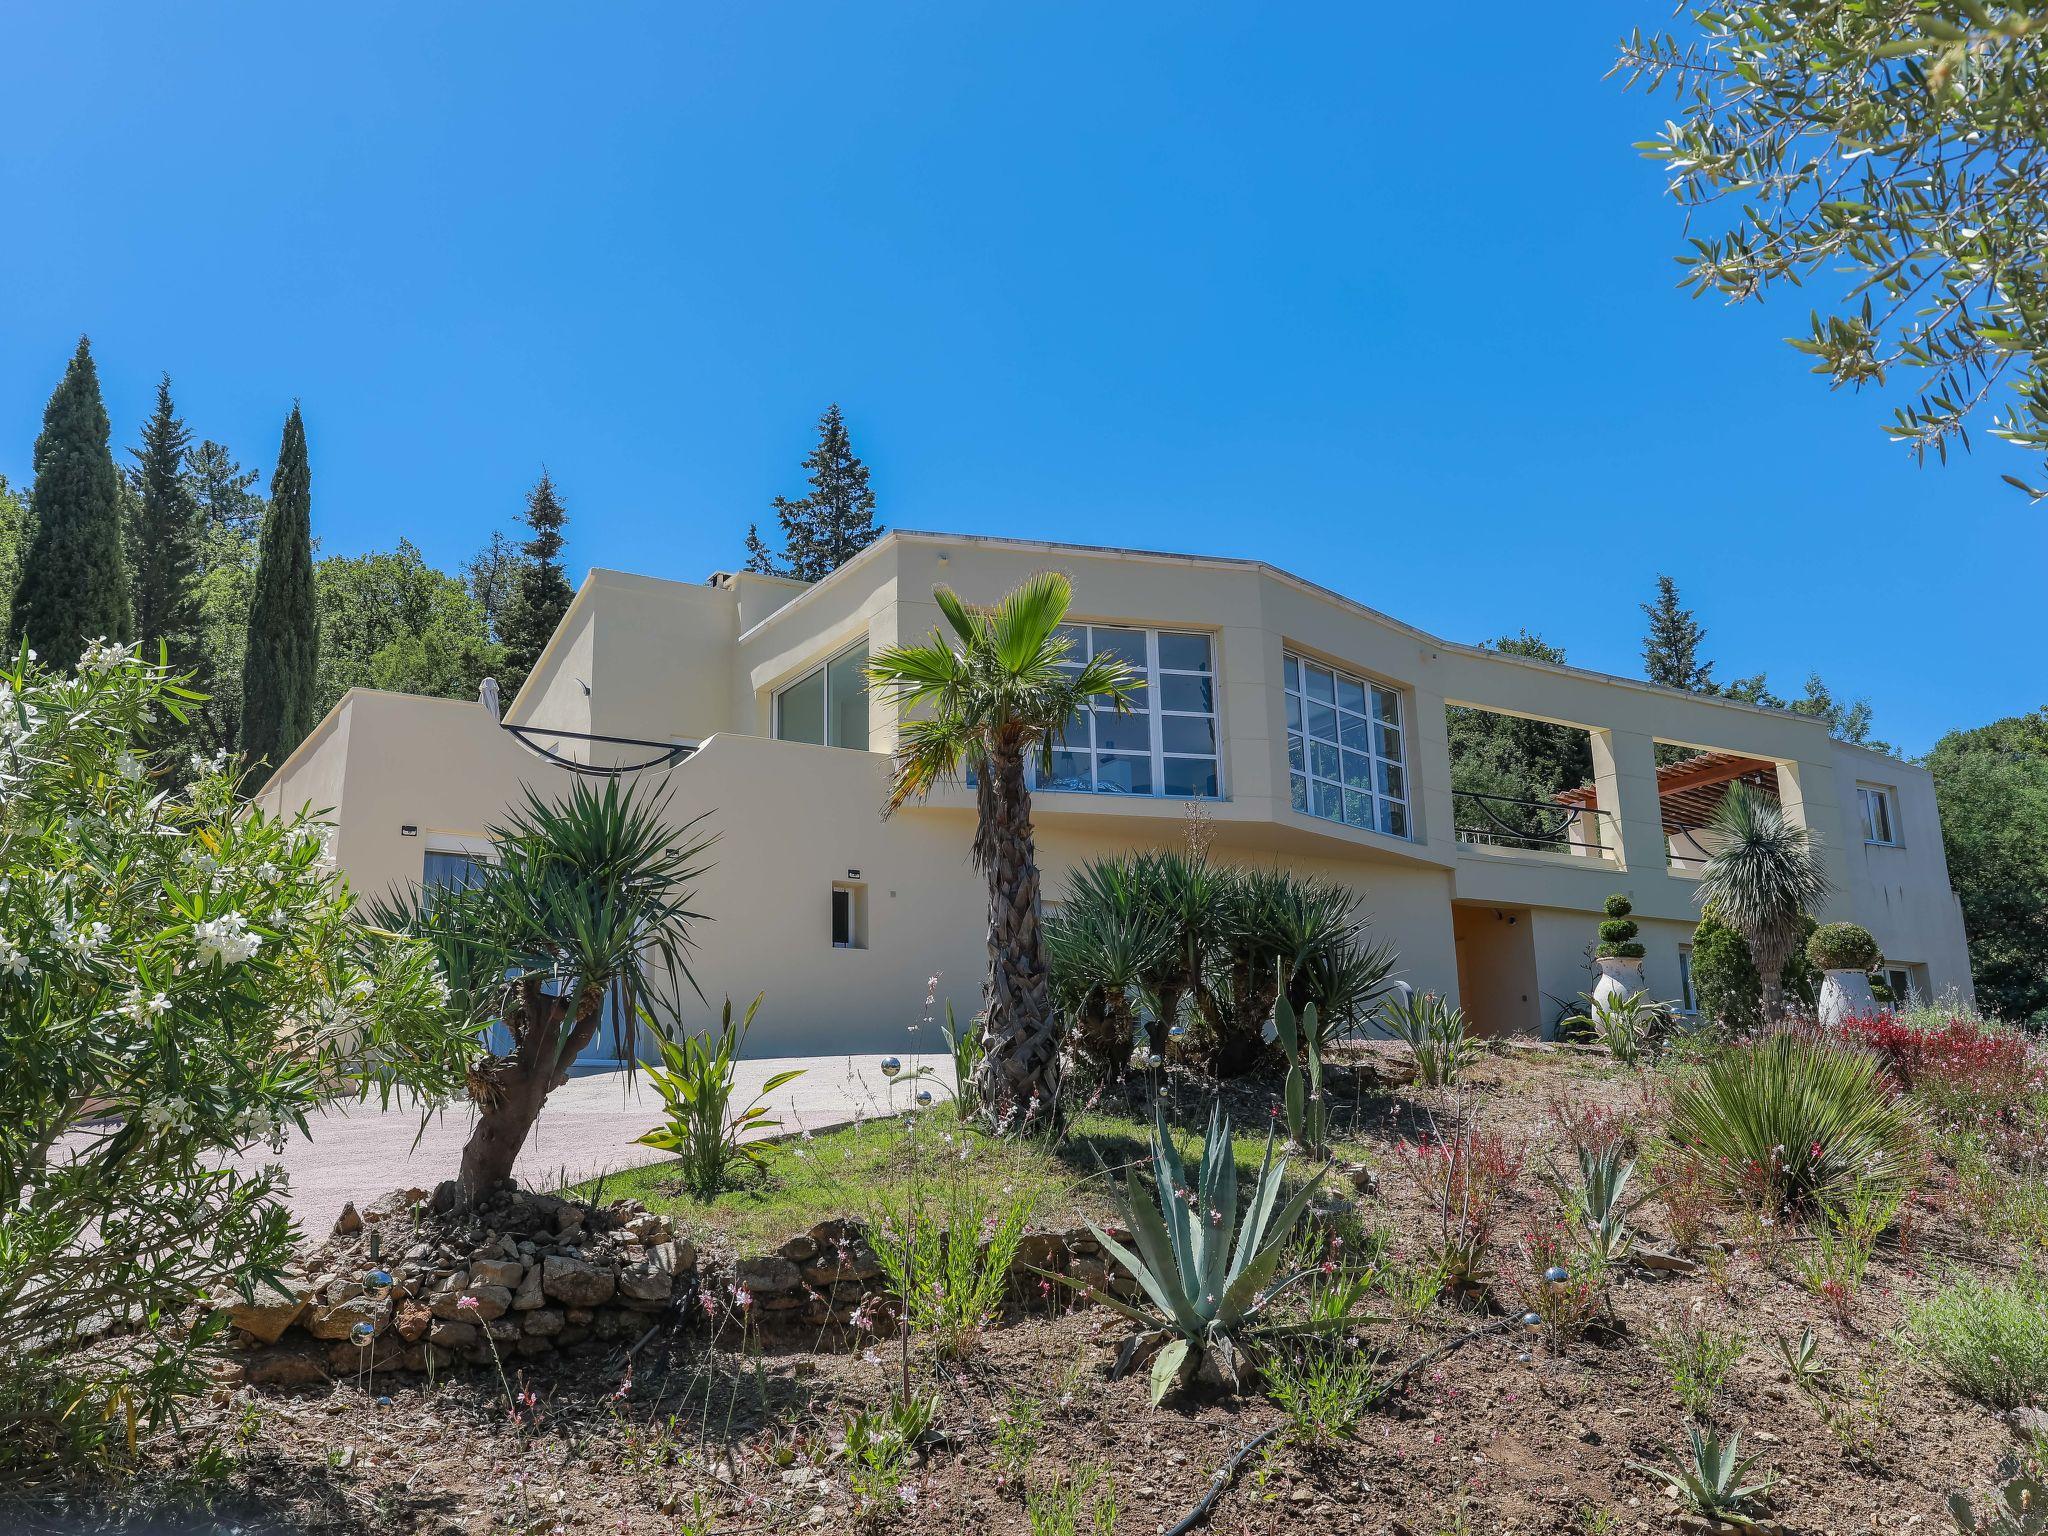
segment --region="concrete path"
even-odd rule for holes
[[[428,1122],[422,1134],[417,1108],[379,1109],[372,1103],[339,1105],[311,1121],[311,1137],[293,1137],[280,1158],[264,1149],[243,1160],[252,1166],[281,1160],[290,1176],[289,1204],[310,1239],[326,1235],[346,1201],[366,1202],[395,1187],[432,1187],[455,1174],[474,1114],[466,1104],[451,1107]],[[550,1096],[516,1166],[517,1178],[531,1187],[550,1188],[666,1156],[633,1140],[662,1121],[662,1101],[645,1079],[614,1069],[577,1076]],[[737,1107],[744,1108],[769,1076],[799,1068],[804,1074],[765,1100],[786,1131],[815,1130],[889,1110],[888,1085],[876,1069],[877,1056],[760,1059],[740,1062]],[[911,1090],[900,1083],[893,1096],[897,1110],[908,1108]],[[950,1067],[935,1062],[943,1079]]]

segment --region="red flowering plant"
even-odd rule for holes
[[[2024,1036],[1963,1016],[1953,1016],[1937,1027],[1920,1026],[1887,1010],[1848,1019],[1837,1026],[1838,1036],[1877,1055],[1890,1081],[1901,1091],[1914,1095],[1955,1128],[1993,1129],[2014,1126],[2040,1101],[2048,1080],[2040,1054]]]
[[[1580,1338],[1607,1311],[1603,1284],[1607,1267],[1574,1242],[1568,1222],[1560,1219],[1528,1228],[1518,1241],[1527,1266],[1518,1283],[1526,1312],[1535,1313],[1554,1349],[1557,1340]],[[1561,1272],[1566,1278],[1551,1279]]]
[[[1489,1252],[1499,1202],[1513,1187],[1524,1167],[1525,1152],[1495,1132],[1466,1126],[1452,1135],[1397,1144],[1396,1165],[1429,1205],[1434,1229],[1425,1238],[1426,1252],[1450,1286],[1467,1292],[1485,1290],[1494,1278]]]

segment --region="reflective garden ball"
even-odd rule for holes
[[[387,1411],[393,1408],[393,1400],[388,1396],[380,1394],[375,1401],[375,1405],[378,1409]]]
[[[880,1070],[885,1078],[894,1079],[901,1072],[901,1063],[899,1059],[893,1056],[883,1057],[879,1065]]]
[[[929,1089],[920,1089],[916,1095],[916,1103],[923,1108],[932,1104],[933,1096]]]
[[[1168,1033],[1169,1038],[1177,1040],[1185,1037],[1186,1025],[1177,1022],[1170,1026]]]
[[[1551,1284],[1563,1284],[1571,1279],[1570,1271],[1562,1266],[1553,1266],[1545,1272],[1545,1280]]]
[[[388,1296],[393,1284],[392,1276],[384,1269],[372,1269],[365,1274],[362,1282],[366,1296],[372,1301],[382,1301]]]
[[[1530,1329],[1539,1329],[1542,1325],[1542,1319],[1537,1312],[1531,1311],[1524,1314],[1520,1320],[1523,1327]]]
[[[376,1329],[370,1322],[364,1321],[353,1325],[350,1335],[351,1341],[358,1349],[369,1347],[374,1340]]]
[[[1156,1070],[1163,1064],[1163,1058],[1159,1053],[1149,1053],[1146,1059],[1148,1068]]]

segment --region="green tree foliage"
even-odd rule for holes
[[[2042,368],[2048,333],[2048,20],[2036,0],[1878,0],[1854,5],[1781,0],[1738,8],[1687,5],[1694,37],[1631,35],[1622,46],[1616,72],[1675,94],[1683,115],[1641,148],[1669,169],[1668,191],[1688,214],[1684,286],[1739,302],[1762,299],[1775,288],[1831,279],[1840,294],[1831,313],[1813,312],[1807,335],[1789,339],[1834,386],[1883,385],[1895,369],[1913,376],[1920,390],[1884,430],[1920,458],[1967,439],[1968,418],[1990,406],[1993,435],[2034,453],[2048,451],[2048,387]],[[2038,500],[2048,492],[2005,477]]]
[[[488,637],[481,608],[462,579],[433,568],[410,540],[401,540],[396,551],[322,558],[315,569],[320,629],[320,666],[317,714],[323,714],[351,687],[368,686],[448,697],[474,697],[480,678],[498,667],[503,653]]]
[[[493,639],[500,638],[500,619],[509,602],[522,559],[520,549],[500,531],[493,531],[487,544],[461,568],[461,576],[481,611],[488,635]]]
[[[497,634],[504,647],[504,670],[499,679],[503,697],[508,703],[528,676],[571,603],[573,593],[560,558],[564,545],[562,530],[567,519],[549,475],[544,471],[530,492],[524,519],[533,535],[520,548],[520,560],[511,580],[509,596],[497,617]]]
[[[241,746],[257,786],[294,750],[318,722],[319,642],[310,517],[310,475],[302,415],[296,403],[286,424],[261,533],[249,611],[242,691]]]
[[[1691,610],[1681,607],[1674,579],[1659,573],[1657,601],[1640,605],[1649,623],[1643,646],[1645,678],[1658,685],[1692,692],[1711,693],[1717,690],[1711,680],[1712,663],[1699,659],[1699,650],[1706,634]]]
[[[168,374],[160,378],[155,409],[143,428],[140,448],[131,451],[136,461],[129,474],[128,550],[135,631],[149,656],[162,644],[173,667],[180,673],[201,671],[203,618],[200,579],[203,544],[202,516],[185,463],[192,435],[174,410]],[[209,680],[199,679],[203,691]]]
[[[110,453],[110,426],[88,341],[83,337],[47,407],[34,451],[30,518],[33,531],[10,614],[9,647],[25,642],[51,662],[68,662],[80,655],[88,639],[127,641],[133,634],[129,584],[124,562],[119,476]]]
[[[242,468],[225,446],[207,439],[186,453],[186,476],[202,525],[198,582],[200,617],[200,679],[207,697],[191,711],[194,737],[206,752],[235,749],[240,740],[242,684],[259,533],[268,504],[254,489],[258,474]]]
[[[1588,733],[1565,725],[1453,705],[1446,712],[1454,791],[1459,795],[1498,797],[1482,801],[1460,799],[1456,803],[1458,825],[1505,837],[1517,833],[1537,841],[1559,825],[1559,815],[1534,805],[1513,805],[1506,801],[1547,802],[1557,793],[1592,783],[1593,769]],[[1566,652],[1526,630],[1488,642],[1490,650],[1564,665]]]
[[[853,454],[839,406],[834,402],[818,422],[819,443],[803,463],[813,490],[803,498],[792,500],[777,496],[773,504],[782,532],[784,546],[779,556],[768,548],[754,525],[749,528],[747,569],[815,581],[830,573],[877,539],[883,530],[874,523],[875,497],[869,486],[868,468]]]
[[[22,567],[30,539],[29,498],[9,485],[4,475],[0,475],[0,632],[6,632],[14,593],[19,584]]]
[[[1694,930],[1691,969],[1695,996],[1701,1013],[1736,1030],[1754,1030],[1763,1024],[1761,983],[1748,944],[1741,935],[1709,913]],[[1815,1006],[1820,978],[1806,956],[1803,936],[1781,970],[1780,984],[1785,997],[1808,1012]],[[1815,926],[1811,916],[1803,917],[1801,932],[1808,937]]]
[[[1978,1001],[1985,1010],[2010,1020],[2048,1020],[2048,708],[1942,736],[1927,759],[1937,795],[1950,878],[1961,902]]]
[[[460,1091],[477,1034],[453,1021],[428,949],[365,929],[326,853],[324,829],[268,816],[240,801],[230,775],[203,771],[176,795],[162,790],[186,772],[185,752],[146,746],[191,701],[165,674],[118,647],[91,647],[73,674],[7,671],[0,823],[0,1152],[0,1384],[10,1411],[1,1464],[27,1461],[41,1480],[55,1426],[148,1425],[204,1385],[204,1366],[226,1343],[219,1316],[192,1328],[208,1297],[248,1296],[278,1276],[296,1239],[278,1175],[259,1155],[339,1094],[405,1086],[435,1100]],[[118,1319],[123,1347],[81,1358],[70,1352]]]

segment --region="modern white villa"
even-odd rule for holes
[[[1819,839],[1836,894],[1822,918],[1855,920],[1876,935],[1893,990],[1927,997],[1972,991],[1962,924],[1946,868],[1930,777],[1921,767],[1833,740],[1821,721],[1443,641],[1292,574],[1252,561],[896,530],[815,585],[741,572],[690,584],[594,569],[502,722],[480,703],[351,690],[263,790],[270,808],[324,810],[337,825],[336,856],[360,892],[463,880],[490,853],[489,829],[529,787],[556,795],[581,771],[621,772],[669,792],[669,816],[717,832],[694,973],[707,998],[765,996],[749,1048],[756,1054],[861,1053],[939,1043],[905,1031],[928,1017],[927,990],[972,1013],[985,967],[985,886],[969,863],[974,797],[960,785],[883,818],[896,721],[862,686],[866,656],[935,627],[934,585],[989,603],[1044,568],[1071,577],[1075,654],[1115,650],[1149,683],[1133,714],[1097,713],[1071,733],[1036,786],[1034,817],[1048,902],[1080,862],[1114,850],[1182,843],[1192,801],[1205,805],[1216,859],[1279,864],[1355,886],[1376,935],[1397,945],[1402,980],[1455,997],[1483,1032],[1537,1034],[1593,985],[1589,951],[1606,896],[1626,892],[1641,923],[1650,992],[1689,1005],[1699,826],[1734,779],[1765,785]],[[1535,807],[1453,792],[1446,709],[1454,706],[1556,722],[1587,732],[1595,774],[1587,789]],[[1693,750],[1660,768],[1659,745]]]

